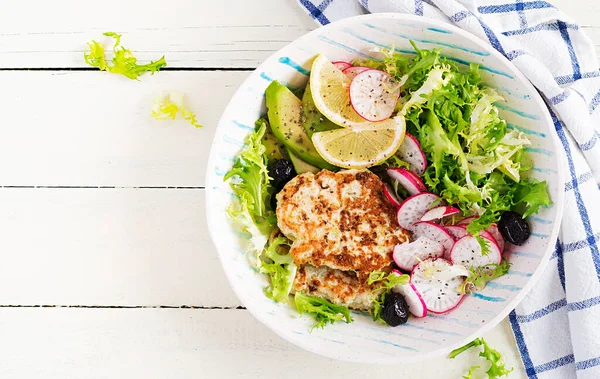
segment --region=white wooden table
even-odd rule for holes
[[[229,289],[206,229],[204,194],[205,163],[216,124],[229,98],[253,68],[278,49],[316,26],[297,6],[295,0],[229,1],[185,0],[105,0],[101,2],[84,0],[23,1],[3,0],[0,15],[0,103],[2,118],[0,129],[0,253],[0,378],[148,378],[367,377],[414,377],[457,378],[472,364],[474,353],[452,361],[442,358],[431,362],[400,367],[387,367],[340,363],[307,353],[284,341],[251,317]],[[123,44],[133,49],[141,62],[165,55],[170,69],[137,82],[86,68],[81,55],[87,40],[100,39],[103,31],[124,33]],[[198,131],[182,121],[160,122],[148,118],[154,96],[167,89],[185,92],[204,127]],[[600,3],[593,0],[554,0],[588,30],[590,36],[600,45]],[[516,369],[511,378],[525,378],[509,326],[504,322],[486,335]]]

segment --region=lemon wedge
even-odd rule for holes
[[[361,117],[353,108],[350,101],[349,90],[351,79],[341,71],[323,55],[318,55],[315,59],[312,65],[310,77],[310,87],[316,108],[327,118],[336,124],[343,127],[358,126],[368,123],[368,121]]]
[[[399,115],[385,121],[374,123],[369,123],[359,126],[352,126],[313,134],[312,140],[317,151],[326,161],[336,166],[350,169],[367,168],[381,163],[393,155],[401,145],[406,132],[405,120],[403,116]]]

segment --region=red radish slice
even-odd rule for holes
[[[396,196],[394,191],[392,187],[388,184],[386,183],[384,186],[384,193],[386,197],[394,206],[398,207],[402,204],[401,203]]]
[[[451,235],[457,240],[469,234],[466,230],[466,227],[462,225],[455,225],[453,226],[445,226],[446,231]]]
[[[481,247],[477,239],[470,235],[463,237],[456,242],[452,248],[450,255],[451,260],[454,264],[458,264],[468,268],[473,267],[479,267],[491,264],[499,264],[501,261],[501,253],[497,244],[493,238],[488,232],[482,231],[481,235],[488,243],[489,251],[487,255],[482,255]]]
[[[468,217],[458,222],[456,225],[462,225],[466,226],[474,219],[478,217],[472,216],[470,217]]]
[[[352,67],[352,66],[349,62],[341,61],[337,61],[335,62],[331,62],[341,71],[342,71],[348,68]]]
[[[407,284],[402,286],[398,285],[394,287],[393,291],[402,294],[406,301],[410,311],[414,316],[418,318],[422,318],[427,316],[427,307],[421,295],[416,288],[411,282]]]
[[[423,175],[427,167],[427,161],[426,156],[421,147],[418,141],[415,137],[408,133],[406,133],[403,141],[396,154],[399,158],[408,163],[411,171],[418,175]]]
[[[352,107],[365,120],[373,122],[382,121],[389,118],[393,112],[400,94],[400,87],[394,81],[390,75],[383,71],[371,69],[362,72],[355,76],[350,85],[349,94]]]
[[[394,249],[393,256],[394,262],[403,270],[410,271],[422,260],[430,258],[442,257],[444,253],[444,247],[441,243],[422,237],[414,241],[409,243],[398,244]]]
[[[386,170],[389,177],[393,180],[397,181],[401,185],[408,191],[410,195],[413,195],[428,191],[425,185],[418,176],[410,171],[403,168],[389,168]]]
[[[496,223],[494,223],[488,227],[487,230],[493,237],[498,245],[499,248],[501,253],[504,251],[505,247],[505,241],[503,237],[499,231],[498,227]]]
[[[352,66],[347,68],[343,70],[343,72],[350,80],[354,79],[357,75],[365,71],[369,70],[371,69],[367,67],[357,66],[356,67]]]
[[[437,242],[443,245],[445,254],[448,255],[452,248],[455,242],[454,238],[446,231],[444,227],[431,222],[425,221],[421,221],[413,224],[413,236],[416,238],[421,238],[423,237]]]
[[[444,217],[460,213],[460,210],[451,206],[443,206],[437,207],[432,209],[427,212],[421,217],[420,221],[429,221],[440,220]]]
[[[460,302],[465,295],[460,293],[457,290],[464,280],[464,276],[468,275],[468,270],[454,265],[446,259],[437,258],[423,261],[416,266],[411,274],[411,283],[421,295],[425,303],[428,310],[434,313],[445,313],[455,308]]]
[[[427,211],[434,202],[438,202],[440,198],[436,195],[431,193],[419,193],[421,194],[413,195],[405,200],[398,209],[397,216],[398,223],[403,229],[412,230],[413,224],[418,221]]]

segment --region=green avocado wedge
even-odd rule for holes
[[[287,158],[286,154],[285,145],[275,137],[272,131],[270,126],[263,117],[256,122],[258,128],[263,123],[267,123],[267,127],[265,133],[263,137],[262,142],[266,149],[266,153],[269,160],[269,162],[276,160],[283,159]]]
[[[338,129],[339,127],[324,116],[319,112],[314,103],[313,97],[310,88],[310,83],[307,84],[302,100],[302,124],[308,135],[311,139],[313,134],[317,132],[328,131],[334,129]]]
[[[310,172],[315,174],[321,171],[321,169],[306,162],[302,160],[295,154],[290,150],[286,149],[290,160],[295,170],[298,175],[303,173]]]
[[[265,92],[269,120],[273,134],[301,159],[310,164],[317,167],[336,171],[336,167],[328,163],[319,155],[301,123],[302,111],[302,102],[285,86],[274,80],[267,88]]]

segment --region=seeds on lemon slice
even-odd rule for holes
[[[332,130],[313,134],[312,141],[319,154],[328,162],[336,166],[346,168],[365,168],[380,164],[394,154],[402,143],[405,133],[405,120],[403,116],[397,116],[387,120],[376,123],[368,123],[364,125]]]
[[[336,124],[343,127],[364,125],[367,121],[356,113],[351,104],[349,95],[350,79],[323,55],[318,55],[312,65],[310,77],[310,87],[313,97],[315,105],[320,113]]]

